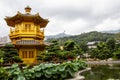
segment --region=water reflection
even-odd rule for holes
[[[84,75],[85,76],[85,80],[120,80],[120,63],[119,65],[117,64],[115,65],[95,65],[90,67],[92,68],[91,71],[85,72],[81,75]]]

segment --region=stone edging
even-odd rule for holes
[[[83,70],[81,70],[79,71],[74,74],[74,78],[68,79],[65,80],[84,80],[85,78],[86,77],[79,75],[82,73],[86,71],[92,70],[90,69],[92,68],[87,68]]]

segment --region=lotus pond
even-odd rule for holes
[[[120,80],[120,64],[116,64],[112,65],[114,64],[110,64],[108,65],[97,65],[91,66],[91,70],[83,73],[81,75],[85,76],[85,80]]]

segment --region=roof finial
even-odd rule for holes
[[[25,9],[26,13],[29,14],[31,10],[31,9],[28,5]]]

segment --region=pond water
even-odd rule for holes
[[[85,76],[85,80],[120,80],[120,63],[119,65],[117,64],[113,64],[115,65],[109,64],[111,65],[97,65],[91,66],[91,70],[89,71],[87,71],[81,74],[81,75]]]

